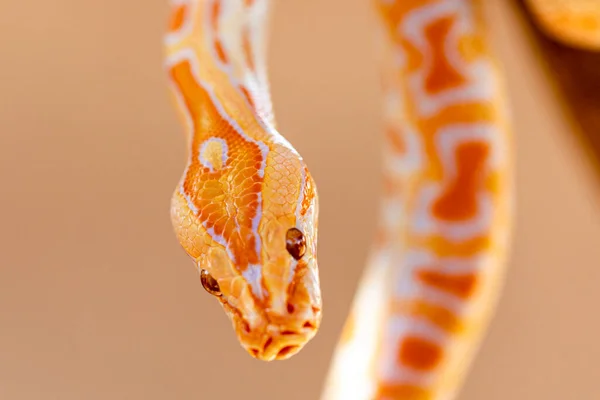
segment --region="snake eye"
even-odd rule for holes
[[[306,241],[304,236],[302,232],[296,228],[292,228],[287,231],[286,238],[286,249],[294,259],[298,260],[305,254],[306,248]]]
[[[201,270],[200,274],[200,278],[202,285],[207,292],[213,295],[218,297],[222,295],[218,282],[205,270]]]

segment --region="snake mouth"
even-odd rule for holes
[[[253,357],[264,361],[283,360],[287,359],[298,353],[316,334],[318,328],[320,317],[320,313],[314,313],[311,315],[303,315],[305,319],[299,318],[286,321],[271,315],[266,325],[258,331],[252,332],[243,332],[247,335],[240,336],[240,340],[245,348]]]
[[[264,333],[256,345],[251,345],[247,347],[248,352],[255,358],[265,361],[282,360],[288,359],[299,352],[315,335],[317,329],[311,328],[303,328],[299,331],[293,330],[282,330],[275,326],[269,325]]]
[[[223,306],[232,317],[232,321],[238,337],[242,345],[252,357],[263,361],[284,360],[289,358],[299,352],[302,348],[316,333],[318,321],[309,319],[297,327],[286,328],[281,325],[273,324],[271,320],[264,328],[257,332],[252,330],[249,323],[238,309],[232,306],[225,299],[219,299]]]
[[[275,308],[257,308],[245,312],[229,302],[227,296],[222,296],[218,299],[228,315],[233,325],[238,340],[242,347],[254,358],[265,361],[284,360],[289,358],[296,354],[316,335],[321,319],[321,304],[305,298],[295,302],[281,303]]]

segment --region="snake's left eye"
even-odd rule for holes
[[[207,292],[213,295],[218,297],[222,295],[218,282],[205,270],[201,270],[200,277],[202,285]]]
[[[306,248],[306,241],[304,236],[302,232],[296,228],[292,228],[287,231],[286,238],[286,249],[294,259],[298,260],[305,254]]]

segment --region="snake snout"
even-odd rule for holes
[[[301,349],[314,335],[314,328],[311,329],[303,328],[297,330],[287,329],[281,329],[270,325],[263,338],[261,346],[253,348],[250,351],[253,356],[266,361],[279,360],[283,360],[289,358],[301,350]]]
[[[256,358],[267,361],[287,359],[299,352],[304,346],[309,341],[315,336],[319,324],[317,319],[313,317],[305,320],[300,320],[288,321],[288,323],[277,323],[272,321],[266,328],[259,341],[248,349],[251,355]]]
[[[242,338],[242,342],[247,350],[253,357],[264,361],[283,360],[290,358],[297,353],[316,335],[321,319],[321,307],[311,304],[301,304],[284,303],[277,307],[266,309],[263,318],[248,331],[246,336]]]

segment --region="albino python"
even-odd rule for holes
[[[375,3],[381,22],[385,122],[384,189],[378,235],[335,354],[323,397],[327,400],[408,399],[452,399],[456,395],[494,308],[505,267],[512,213],[512,157],[509,122],[499,72],[492,57],[481,0],[379,0]],[[291,144],[276,130],[265,65],[268,0],[173,0],[171,18],[166,38],[166,62],[171,90],[187,134],[189,155],[183,176],[172,197],[171,217],[179,241],[198,268],[202,286],[222,304],[244,349],[254,357],[265,361],[287,359],[299,351],[316,333],[323,313],[317,262],[318,191],[305,162]],[[592,1],[531,0],[529,6],[545,32],[563,41],[593,48],[600,46],[600,4]]]

